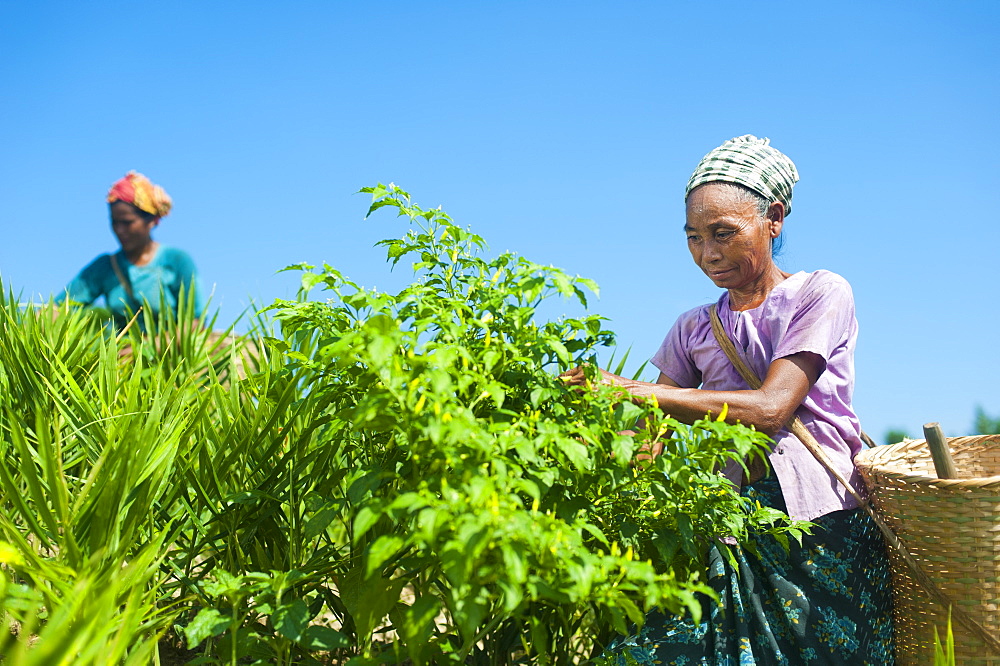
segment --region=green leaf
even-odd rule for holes
[[[592,461],[589,455],[588,447],[577,440],[570,438],[561,438],[559,443],[560,448],[567,458],[577,469],[584,470],[590,469],[592,465]]]
[[[366,576],[370,576],[382,567],[386,561],[395,556],[401,551],[404,546],[405,542],[401,536],[395,535],[383,535],[377,539],[369,546],[366,572]]]
[[[559,341],[551,338],[548,343],[555,353],[560,362],[564,366],[569,366],[572,362],[572,358],[567,349],[566,346]]]
[[[288,265],[280,269],[276,272],[303,271],[310,271],[315,267],[309,263],[303,262]]]
[[[582,528],[593,536],[606,547],[610,547],[610,542],[606,536],[597,526],[590,523],[584,523]]]
[[[552,277],[556,287],[560,294],[566,297],[572,296],[574,293],[574,289],[569,277],[560,271],[552,273]]]
[[[262,341],[270,348],[282,354],[290,349],[289,345],[283,340],[268,336],[265,336]]]
[[[637,448],[634,440],[632,436],[624,435],[615,435],[612,440],[611,445],[611,450],[615,460],[621,465],[628,465],[632,459],[633,455]]]
[[[382,515],[381,511],[376,510],[369,506],[364,506],[359,510],[355,517],[353,526],[354,530],[353,538],[356,544],[378,521]]]
[[[271,616],[271,622],[277,632],[289,639],[298,642],[302,639],[304,631],[312,618],[310,614],[306,603],[299,598],[289,603],[283,603]]]
[[[414,512],[428,505],[428,500],[418,492],[407,492],[399,495],[392,501],[386,509],[386,512],[393,513],[402,513],[404,514]]]
[[[349,638],[340,632],[329,627],[318,625],[310,625],[304,631],[301,639],[297,641],[300,645],[308,650],[321,651],[330,651],[340,649],[354,647]]]
[[[357,504],[364,500],[374,489],[378,488],[382,481],[382,474],[379,470],[375,470],[363,475],[353,481],[348,489],[348,498],[351,503]]]
[[[499,383],[491,382],[484,387],[484,390],[489,393],[490,397],[492,398],[498,409],[502,407],[506,398],[506,393],[503,387]]]
[[[533,407],[538,407],[542,402],[555,396],[557,392],[549,388],[541,387],[536,387],[531,391],[529,399]]]
[[[406,583],[403,578],[387,579],[381,576],[365,577],[362,567],[355,567],[339,579],[340,585],[341,599],[354,621],[358,636],[364,640],[378,627],[382,620],[398,602],[400,593]]]
[[[386,315],[378,314],[369,318],[363,327],[368,331],[375,334],[387,334],[397,332],[399,328],[397,322],[392,318]]]
[[[434,620],[438,615],[441,604],[439,600],[432,596],[424,596],[415,600],[413,604],[407,609],[407,619],[416,632],[421,632],[426,627],[432,624]]]
[[[218,636],[224,632],[230,626],[230,620],[214,608],[202,608],[191,622],[184,629],[188,649],[194,649],[206,639]]]
[[[626,597],[621,597],[619,601],[620,606],[623,607],[630,620],[634,623],[641,626],[644,622],[645,616],[635,603],[630,599]]]
[[[311,272],[304,272],[301,278],[301,287],[304,292],[308,292],[316,286],[324,281],[325,277],[324,275]]]
[[[575,282],[584,286],[588,288],[595,296],[600,297],[600,290],[598,284],[595,280],[589,278],[585,278],[577,276]]]
[[[629,401],[619,402],[615,410],[616,416],[625,429],[631,428],[635,425],[639,418],[645,414],[645,410],[641,407]]]
[[[330,504],[323,507],[317,512],[309,518],[304,527],[303,532],[307,539],[311,539],[325,533],[331,522],[340,515],[341,511],[338,505]]]

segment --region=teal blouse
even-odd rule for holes
[[[136,310],[147,300],[154,316],[160,313],[162,288],[163,304],[176,312],[182,285],[186,294],[194,289],[194,306],[196,315],[200,316],[204,308],[203,296],[194,262],[185,251],[160,244],[152,260],[144,266],[136,266],[129,262],[122,250],[115,253],[120,271],[131,284],[134,299],[130,298],[116,275],[112,266],[110,254],[102,254],[83,269],[57,298],[57,302],[68,301],[89,306],[102,297],[112,314],[116,327],[120,329],[125,326]]]

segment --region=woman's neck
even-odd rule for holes
[[[777,265],[772,263],[770,269],[763,274],[760,279],[744,287],[728,290],[729,296],[729,308],[734,311],[743,311],[752,309],[761,305],[775,286],[792,275],[779,269]]]
[[[142,248],[125,251],[125,256],[132,265],[137,266],[143,266],[149,264],[154,257],[159,247],[159,243],[152,240]]]

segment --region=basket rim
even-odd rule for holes
[[[855,464],[864,477],[873,472],[899,481],[932,486],[939,489],[962,490],[989,490],[1000,489],[1000,475],[955,479],[943,479],[926,474],[907,471],[898,465],[901,456],[909,453],[909,457],[930,458],[930,451],[925,439],[906,439],[901,442],[889,445],[880,445],[862,450],[855,458]],[[990,448],[1000,448],[1000,434],[990,434],[945,438],[950,448],[954,449],[989,443],[994,444]]]

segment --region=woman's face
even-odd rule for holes
[[[112,229],[122,248],[126,252],[144,249],[151,241],[151,232],[158,222],[157,218],[149,219],[145,216],[134,205],[121,201],[110,204],[110,212]]]
[[[689,249],[695,262],[718,287],[734,290],[750,288],[765,276],[772,267],[771,242],[780,234],[782,223],[781,214],[775,219],[760,218],[755,203],[740,200],[732,188],[709,182],[692,190],[687,199],[685,231]]]

